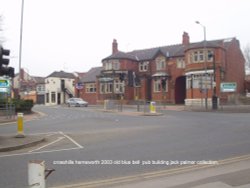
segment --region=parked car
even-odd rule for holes
[[[88,102],[87,102],[80,98],[71,98],[67,100],[66,103],[69,107],[73,106],[78,107],[87,107],[88,106]]]

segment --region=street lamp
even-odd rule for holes
[[[23,21],[24,5],[24,0],[22,0],[21,9],[21,13],[20,28],[20,36],[19,51],[19,79],[18,77],[19,81],[18,94],[20,97],[21,83],[21,70],[22,54],[22,44],[23,28]]]
[[[198,21],[195,22],[195,23],[201,26],[202,26],[204,35],[204,47],[203,45],[204,51],[204,57],[205,55],[204,60],[205,76],[205,107],[207,111],[208,108],[208,98],[207,83],[207,52],[206,45],[207,47],[206,36],[206,27],[203,25]]]

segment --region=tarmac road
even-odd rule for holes
[[[161,116],[139,116],[117,113],[107,113],[91,108],[79,108],[47,107],[39,106],[34,109],[47,114],[39,119],[31,121],[25,123],[25,133],[32,135],[38,134],[43,135],[47,138],[47,142],[34,147],[18,151],[0,153],[0,187],[27,187],[27,164],[29,160],[45,160],[46,166],[50,168],[54,168],[57,170],[48,179],[48,186],[56,186],[128,176],[135,176],[139,174],[155,172],[180,167],[181,162],[183,167],[199,161],[211,161],[215,163],[224,159],[249,154],[250,152],[250,140],[249,135],[250,131],[249,118],[249,114],[239,113],[217,113],[174,111],[168,111]],[[15,123],[6,125],[0,125],[0,131],[1,135],[12,134],[16,131]]]

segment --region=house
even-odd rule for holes
[[[76,85],[76,90],[77,96],[82,98],[82,99],[86,101],[90,104],[97,104],[97,75],[99,75],[102,69],[102,67],[95,67],[93,68],[92,68],[86,73],[80,77],[79,81]]]
[[[98,101],[103,101],[107,99],[122,99],[128,103],[135,100],[154,101],[162,103],[167,103],[191,105],[212,105],[212,96],[217,96],[219,101],[226,101],[229,95],[237,93],[240,94],[244,92],[244,58],[241,51],[239,41],[235,38],[190,43],[189,34],[184,32],[182,36],[182,43],[176,45],[172,45],[154,48],[124,52],[118,50],[118,42],[114,39],[112,45],[112,54],[102,60],[103,69],[97,77],[96,88]],[[222,92],[220,89],[220,83],[234,83],[238,86],[234,92]]]
[[[36,82],[36,104],[45,104],[45,78],[43,77],[35,77],[37,76],[33,77]]]
[[[76,76],[72,73],[69,73],[62,71],[59,72],[55,71],[45,78],[45,93],[46,91],[45,100],[45,104],[48,105],[57,105],[65,103],[67,99],[72,97],[75,96],[75,91],[74,87],[75,85],[75,80]]]
[[[13,80],[14,97],[16,98],[20,97],[22,99],[26,99],[33,100],[34,103],[40,104],[44,104],[44,99],[45,87],[44,78],[42,77],[31,76],[28,72],[27,70],[21,69],[20,73],[16,74]]]

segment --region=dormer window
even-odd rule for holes
[[[148,71],[149,62],[147,61],[143,61],[145,62],[140,62],[139,65],[139,70],[140,72],[144,72]]]
[[[165,57],[161,56],[159,57],[157,57],[156,60],[156,70],[165,70],[166,68],[166,61]]]
[[[119,70],[120,68],[120,64],[119,60],[110,60],[103,62],[104,69],[107,70]]]

